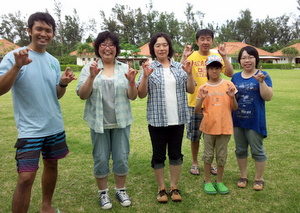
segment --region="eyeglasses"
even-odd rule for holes
[[[104,48],[109,47],[111,49],[115,47],[115,45],[113,44],[102,43],[101,42],[100,47],[104,49]]]
[[[248,57],[243,57],[240,59],[245,61],[246,60],[252,60],[256,58],[254,56],[250,56]]]

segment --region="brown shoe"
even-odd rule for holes
[[[160,189],[158,190],[157,201],[160,203],[166,203],[168,202],[168,198],[166,190],[163,188],[164,189]]]
[[[264,180],[255,180],[254,182],[253,189],[257,191],[259,191],[263,189],[264,187]]]
[[[169,194],[170,194],[172,201],[176,202],[180,202],[182,199],[182,197],[181,197],[179,189],[176,187],[171,187]]]
[[[238,181],[237,186],[240,188],[246,188],[248,183],[248,179],[246,178],[240,178]]]

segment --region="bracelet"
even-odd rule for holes
[[[128,85],[132,87],[136,85],[135,81],[133,84],[130,84]]]
[[[60,83],[59,82],[59,86],[63,88],[65,88],[69,85],[67,84],[68,85],[63,85]]]

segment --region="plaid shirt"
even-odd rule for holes
[[[127,65],[116,60],[115,65],[114,81],[115,91],[115,110],[118,128],[124,128],[133,122],[133,120],[130,103],[127,94],[128,85],[128,81],[124,74],[128,72],[128,65]],[[104,133],[103,116],[102,89],[102,81],[101,74],[98,74],[94,81],[92,94],[86,101],[84,113],[84,119],[86,120],[89,127],[94,130],[98,133]],[[89,69],[92,62],[84,66],[81,72],[77,88],[76,87],[77,92],[84,83],[90,74],[90,70]],[[98,65],[99,68],[103,68],[102,60],[99,60]]]
[[[166,107],[165,88],[164,76],[164,72],[162,64],[157,61],[151,63],[150,67],[154,69],[148,79],[148,89],[147,112],[147,118],[148,122],[151,126],[158,127],[164,127],[168,126]],[[176,82],[176,90],[179,122],[178,125],[188,123],[190,118],[188,108],[186,92],[187,81],[188,77],[186,72],[182,68],[182,64],[178,62],[171,60],[171,64],[170,69],[175,78]],[[137,87],[140,84],[143,74],[143,72],[138,79]]]

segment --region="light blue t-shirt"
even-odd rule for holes
[[[14,110],[14,116],[18,131],[18,138],[24,138],[43,137],[55,134],[64,131],[62,115],[58,100],[56,87],[59,83],[60,75],[61,77],[60,65],[57,59],[55,58],[47,52],[43,53],[39,53],[34,51],[29,51],[29,58],[33,60],[31,63],[22,67],[12,88],[12,94]],[[13,52],[9,52],[3,59],[0,65],[0,76],[5,74],[13,65],[15,62]],[[18,51],[26,47],[23,47],[13,51]]]

